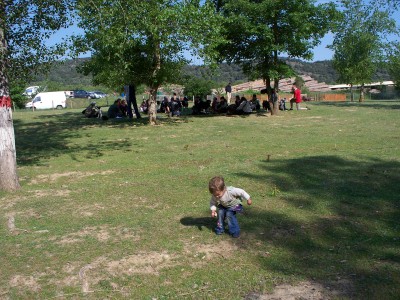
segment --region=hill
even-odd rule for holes
[[[192,76],[211,80],[223,86],[230,81],[237,84],[249,81],[248,77],[244,74],[239,65],[223,63],[219,65],[218,69],[212,73],[208,67],[202,66],[190,65],[184,66],[183,73],[187,76]],[[65,86],[79,88],[85,86],[91,85],[91,77],[80,74],[75,70],[77,66],[87,59],[82,58],[81,59],[69,60],[59,65],[54,66],[50,73],[46,76],[38,76],[34,82],[47,81],[51,81],[59,83]],[[298,75],[302,75],[309,76],[319,82],[324,82],[328,84],[333,84],[337,83],[337,74],[332,65],[332,61],[325,61],[309,62],[293,59],[285,59],[288,64],[296,71]],[[377,81],[390,80],[388,73],[384,70],[380,69],[374,76],[373,81]]]

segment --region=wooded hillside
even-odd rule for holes
[[[229,80],[233,83],[241,83],[249,81],[238,65],[231,65],[223,63],[219,65],[219,67],[213,74],[208,67],[191,65],[186,66],[183,71],[186,76],[191,76],[198,77],[213,81],[221,85],[225,85]],[[60,83],[67,86],[75,85],[79,86],[92,84],[90,76],[84,76],[76,71],[76,67],[86,59],[84,58],[80,58],[82,59],[70,60],[60,65],[55,66],[51,71],[48,76],[38,76],[35,81],[52,81]],[[337,75],[332,66],[332,61],[327,61],[307,62],[291,59],[286,59],[287,63],[290,64],[299,75],[306,75],[310,76],[319,82],[324,82],[328,84],[336,84]],[[390,80],[388,73],[384,70],[380,69],[374,77],[374,81]]]

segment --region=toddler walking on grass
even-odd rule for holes
[[[212,195],[210,202],[211,216],[214,217],[218,217],[217,227],[215,229],[216,234],[220,235],[224,233],[224,222],[227,218],[229,234],[234,238],[238,238],[240,234],[240,228],[235,214],[243,211],[242,200],[246,200],[248,205],[252,205],[252,201],[250,195],[242,189],[233,187],[232,186],[226,187],[224,181],[223,177],[215,176],[209,182],[209,190]]]

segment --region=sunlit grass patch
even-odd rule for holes
[[[314,103],[312,111],[282,112],[276,117],[251,115],[247,118],[219,116],[169,118],[160,116],[160,126],[148,126],[145,121],[127,120],[120,122],[85,119],[79,110],[22,112],[14,113],[18,167],[22,189],[14,193],[0,193],[1,231],[0,263],[2,267],[0,282],[0,297],[22,299],[63,297],[67,298],[204,299],[242,299],[290,289],[295,293],[313,290],[321,297],[394,299],[399,293],[400,268],[399,211],[400,152],[398,142],[398,102],[370,102],[363,104],[335,104]],[[214,175],[223,175],[227,184],[245,189],[252,196],[253,206],[244,205],[244,213],[238,216],[241,232],[240,239],[233,239],[228,235],[216,236],[213,231],[217,220],[210,217],[208,181]]]

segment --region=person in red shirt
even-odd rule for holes
[[[293,98],[290,101],[290,110],[293,110],[293,103],[296,103],[296,110],[300,110],[300,104],[302,100],[301,95],[301,90],[295,85],[297,84],[293,84],[292,89],[293,94]]]

